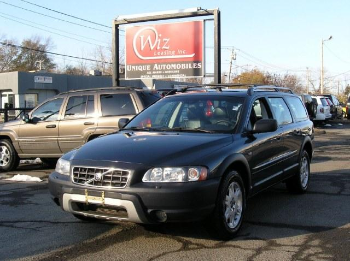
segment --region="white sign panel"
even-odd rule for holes
[[[52,77],[44,76],[34,76],[34,82],[37,83],[42,83],[49,84],[53,82]]]

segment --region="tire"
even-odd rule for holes
[[[18,167],[20,159],[19,158],[10,140],[5,139],[1,139],[3,140],[0,140],[0,171],[4,171],[2,172],[14,170]]]
[[[244,184],[242,179],[238,172],[234,171],[230,171],[224,178],[220,187],[217,198],[216,206],[214,211],[212,215],[206,224],[208,230],[211,235],[216,238],[223,240],[228,240],[233,238],[237,234],[241,227],[245,208],[245,203],[246,201]]]
[[[294,194],[301,194],[306,192],[308,188],[309,184],[310,174],[310,161],[308,153],[304,150],[303,151],[301,155],[299,164],[299,168],[297,172],[293,177],[289,178],[286,182],[286,186],[289,192],[293,193]]]
[[[58,160],[57,158],[40,158],[40,159],[42,162],[43,163],[50,168],[55,168],[56,166],[56,164]]]

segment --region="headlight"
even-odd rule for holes
[[[56,166],[55,171],[63,175],[70,175],[70,166],[71,162],[67,160],[60,158],[57,162]]]
[[[164,168],[154,168],[147,171],[143,177],[142,181],[145,182],[187,182],[205,180],[207,177],[207,169],[204,167],[166,167]]]

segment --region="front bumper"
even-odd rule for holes
[[[49,177],[49,189],[54,199],[64,210],[77,215],[109,220],[118,220],[149,224],[163,222],[192,221],[201,219],[209,215],[214,210],[220,179],[211,179],[199,182],[175,183],[164,184],[138,183],[126,188],[100,188],[88,187],[81,185],[73,184],[69,177],[53,172]],[[161,219],[159,213],[161,213]]]

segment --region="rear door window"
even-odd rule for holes
[[[287,105],[283,99],[284,98],[279,98],[272,97],[268,99],[270,103],[276,119],[279,126],[284,125],[291,123],[292,123],[292,117]]]
[[[114,116],[131,115],[135,115],[136,113],[135,107],[132,99],[130,95],[131,94],[104,94],[100,95],[100,100],[101,106],[102,116]]]
[[[296,121],[302,121],[308,119],[308,116],[304,106],[303,106],[302,102],[299,98],[295,97],[286,97],[287,102],[290,108],[294,114]]]
[[[86,113],[86,103],[87,97],[86,95],[84,96],[75,96],[69,97],[68,103],[66,107],[64,118],[66,119],[75,118],[80,118],[85,117]]]

